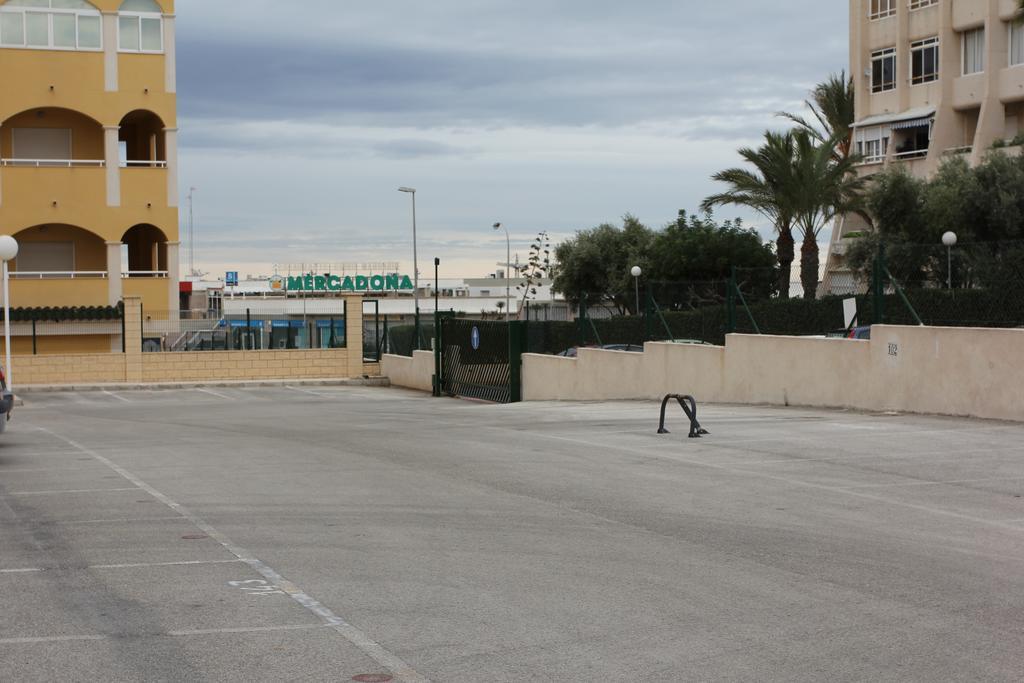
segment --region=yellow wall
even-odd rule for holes
[[[168,320],[168,298],[167,294],[168,278],[152,278],[140,277],[138,278],[126,278],[122,279],[123,292],[125,296],[138,296],[143,298],[143,312],[145,316],[157,320]]]
[[[19,357],[24,356],[31,357],[35,355],[39,357],[59,355],[100,354],[107,354],[116,347],[120,348],[119,336],[107,335],[77,335],[73,336],[38,336],[36,340],[35,354],[31,337],[20,336],[12,339],[12,355]],[[0,355],[5,354],[3,339],[0,337]]]
[[[77,279],[39,280],[11,279],[10,284],[12,306],[16,308],[94,306],[104,306],[108,304],[108,283],[106,279],[96,278],[75,278]]]

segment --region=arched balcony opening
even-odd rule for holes
[[[120,160],[122,167],[167,168],[166,136],[163,121],[154,113],[143,110],[137,110],[128,114],[121,120],[118,134],[120,150]]]
[[[83,228],[66,224],[44,224],[25,229],[13,235],[19,244],[19,252],[11,267],[11,277],[19,280],[104,278],[108,276],[106,243],[103,238]]]
[[[125,276],[131,278],[168,278],[167,243],[168,239],[162,230],[152,225],[146,224],[140,224],[129,229],[122,238],[122,266]]]
[[[29,110],[8,118],[0,126],[0,165],[7,166],[64,167],[104,167],[104,128],[90,117],[72,110],[49,107]]]

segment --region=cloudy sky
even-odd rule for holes
[[[194,186],[198,266],[215,275],[230,266],[245,273],[267,273],[274,263],[400,261],[411,271],[411,199],[396,188],[416,187],[421,270],[439,256],[449,277],[490,273],[504,256],[504,240],[489,227],[498,220],[509,226],[515,251],[525,255],[530,240],[543,229],[556,240],[631,212],[653,228],[666,224],[682,209],[693,210],[714,187],[709,174],[737,163],[736,147],[755,143],[763,129],[783,125],[774,112],[799,109],[809,87],[847,64],[847,7],[838,0],[734,0],[730,2],[569,0],[459,0],[355,2],[351,0],[246,1],[242,11],[237,3],[177,0],[181,193]],[[758,218],[726,209],[719,217],[742,215],[761,228]],[[182,203],[183,238],[188,211]]]

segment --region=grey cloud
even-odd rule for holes
[[[278,40],[269,46],[262,36],[234,35],[181,30],[179,60],[183,81],[181,109],[196,118],[299,119],[350,125],[443,127],[493,125],[624,125],[753,110],[770,115],[772,110],[758,106],[765,99],[799,100],[809,84],[841,65],[844,56],[819,29],[822,14],[843,18],[846,11],[816,0],[764,3],[753,0],[738,8],[694,6],[690,3],[650,2],[624,9],[604,2],[528,3],[521,12],[510,12],[496,3],[482,3],[471,13],[462,2],[433,2],[430,16],[412,11],[394,24],[355,7],[334,14],[353,17],[354,29],[334,26],[334,40],[315,32],[301,41],[285,21]],[[439,33],[425,35],[411,28],[423,22]],[[832,65],[815,58],[821,52],[840,58]],[[318,3],[325,11],[336,3]],[[448,26],[437,19],[450,17]]]

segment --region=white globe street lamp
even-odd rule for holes
[[[951,289],[952,272],[951,253],[952,248],[957,244],[958,239],[957,234],[951,231],[948,231],[942,235],[942,242],[947,248],[947,263],[948,267],[947,274],[947,288]]]
[[[632,266],[630,273],[634,277],[635,283],[636,305],[636,314],[639,315],[640,314],[639,291],[639,278],[642,274],[642,269],[638,266]]]
[[[17,256],[19,249],[18,243],[12,236],[4,235],[0,237],[0,259],[3,263],[2,270],[4,310],[5,358],[5,366],[7,378],[7,388],[9,392],[12,387],[10,316],[9,285],[9,262]]]

